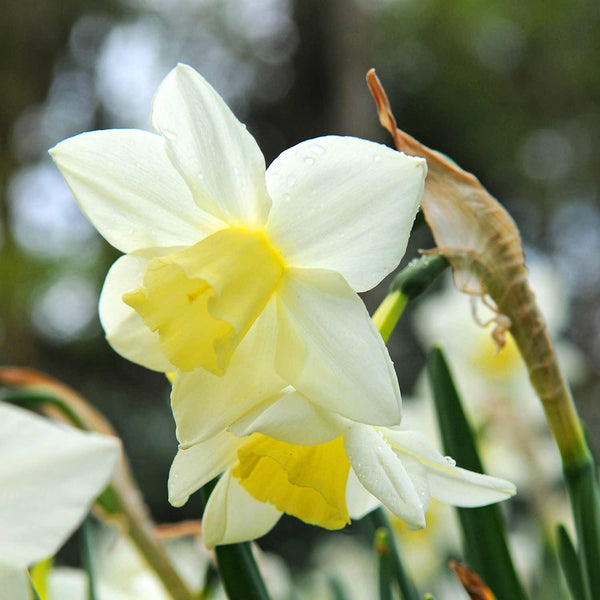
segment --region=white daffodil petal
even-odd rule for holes
[[[346,501],[350,517],[354,520],[362,519],[365,516],[380,506],[381,502],[363,486],[352,468],[349,473],[346,491]]]
[[[286,384],[274,371],[276,337],[275,302],[271,300],[261,315],[253,325],[234,355],[224,376],[219,377],[203,369],[198,369],[189,373],[179,373],[175,379],[171,398],[174,417],[177,425],[177,437],[181,445],[186,446],[205,440],[224,429],[259,405],[264,406],[275,400]]]
[[[0,490],[0,564],[22,568],[54,554],[85,516],[92,502],[108,482],[118,460],[119,444],[116,439],[91,433],[84,433],[66,426],[59,426],[31,413],[5,404],[0,404]]]
[[[327,136],[306,141],[285,151],[267,169],[267,186],[273,202],[268,227],[272,241],[292,266],[330,269],[340,272],[355,291],[364,291],[372,288],[397,266],[405,252],[411,228],[421,200],[427,168],[423,159],[408,156],[377,143],[350,137]]]
[[[172,463],[169,475],[168,486],[169,502],[174,506],[179,507],[184,505],[188,500],[190,495],[209,481],[234,464],[236,460],[238,447],[246,443],[227,431],[223,431],[213,437],[205,441],[186,448],[180,448]]]
[[[395,425],[401,420],[401,400],[396,376],[386,347],[361,300],[352,290],[341,275],[333,271],[289,268],[283,278],[278,289],[278,327],[279,331],[276,367],[281,376],[314,403],[354,420],[375,425]]]
[[[129,360],[142,365],[149,369],[165,372],[175,371],[175,367],[170,363],[159,348],[159,342],[158,333],[151,331],[142,321],[139,315],[129,306],[122,301],[123,294],[130,291],[142,283],[142,278],[147,261],[141,258],[126,255],[118,259],[112,266],[107,275],[101,294],[99,304],[99,317],[105,332],[107,340],[114,350]]]
[[[409,476],[400,460],[378,431],[371,427],[363,425],[354,425],[344,437],[344,445],[347,455],[356,474],[363,486],[383,503],[391,512],[411,526],[417,528],[425,528],[425,518],[421,500],[411,481]]]
[[[49,151],[85,215],[108,242],[123,252],[131,252],[149,247],[191,245],[222,227],[224,223],[198,209],[186,184],[167,157],[163,137],[139,130],[103,130],[81,134],[63,141]]]
[[[508,499],[516,493],[516,488],[511,482],[501,479],[469,471],[455,466],[453,461],[444,457],[438,452],[424,435],[413,431],[386,431],[385,435],[411,475],[416,474],[421,477],[426,477],[431,495],[438,500],[455,506],[468,507],[482,506]]]
[[[169,156],[188,184],[196,202],[201,208],[232,225],[261,225],[265,223],[271,204],[266,188],[264,158],[256,142],[243,124],[239,122],[217,92],[191,67],[180,64],[169,73],[160,86],[155,96],[152,111],[152,126],[166,138]]]
[[[0,565],[0,600],[33,600],[33,596],[29,576],[24,568],[19,569],[7,568]]]
[[[261,502],[255,499],[245,491],[235,478],[227,471],[221,478],[211,494],[203,516],[203,538],[205,545],[209,548],[219,545],[237,543],[259,538],[269,532],[276,524],[282,513],[270,504]]]
[[[246,415],[228,428],[238,436],[248,435],[257,432],[287,443],[297,445],[316,445],[325,443],[333,440],[340,436],[348,426],[348,421],[342,417],[325,410],[314,404],[290,387],[279,398],[267,407],[260,406],[254,411]]]

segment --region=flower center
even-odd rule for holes
[[[344,450],[342,436],[328,443],[311,446],[302,446],[289,444],[258,434],[255,438],[238,450],[239,463],[232,469],[232,474],[251,495],[260,501],[270,503],[283,512],[293,515],[308,523],[319,525],[328,529],[340,529],[350,522],[345,496],[350,464]]]
[[[266,305],[276,288],[285,268],[282,258],[263,233],[244,229],[231,228],[218,231],[185,250],[149,260],[145,271],[142,286],[123,295],[123,301],[134,309],[151,330],[158,332],[160,347],[171,363],[182,372],[202,367],[218,375],[223,375],[237,346]]]

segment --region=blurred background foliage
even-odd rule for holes
[[[166,498],[167,472],[176,447],[166,379],[119,358],[106,343],[97,317],[97,300],[105,274],[118,253],[104,242],[82,216],[46,151],[58,141],[86,130],[115,127],[148,129],[151,98],[160,81],[178,60],[194,66],[217,89],[258,140],[269,164],[280,152],[303,139],[328,134],[355,135],[387,143],[363,79],[367,70],[374,65],[386,88],[400,126],[431,147],[441,150],[476,175],[510,210],[531,253],[541,252],[551,257],[561,281],[553,291],[571,308],[566,336],[587,354],[587,373],[576,392],[577,400],[592,434],[600,418],[594,399],[600,390],[600,210],[598,199],[600,179],[600,70],[600,3],[585,1],[476,2],[468,0],[168,0],[1,0],[0,46],[0,363],[37,367],[71,384],[99,407],[120,432],[145,495],[158,522],[198,516],[196,499],[184,509],[171,509]],[[404,394],[411,393],[426,356],[405,318],[390,345]],[[289,518],[262,545],[278,548],[290,561],[301,561],[315,533]],[[405,262],[433,242],[423,228],[414,235]],[[384,295],[384,286],[366,296],[371,310]]]

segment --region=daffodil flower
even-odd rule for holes
[[[328,529],[341,529],[353,518],[359,518],[381,503],[397,516],[416,528],[424,527],[430,495],[447,503],[462,506],[478,506],[505,499],[516,493],[514,486],[509,482],[460,469],[434,449],[424,436],[414,432],[400,431],[358,423],[325,409],[291,386],[284,386],[275,394],[272,387],[260,403],[257,399],[269,388],[268,369],[251,361],[257,347],[270,337],[266,331],[259,331],[260,321],[244,341],[223,379],[199,370],[192,374],[179,374],[175,380],[172,398],[180,447],[171,469],[169,480],[169,500],[176,506],[184,505],[191,494],[213,478],[224,472],[209,500],[203,522],[204,540],[210,546],[260,537],[275,524],[283,512]]]
[[[345,433],[330,442],[311,446],[281,441],[260,433],[240,438],[226,430],[201,443],[180,450],[173,464],[169,484],[170,501],[177,506],[185,503],[191,493],[224,471],[208,502],[203,520],[204,541],[209,546],[238,542],[262,536],[272,528],[283,513],[291,514],[309,523],[332,529],[340,529],[350,522],[350,518],[359,519],[381,504],[413,528],[426,527],[425,516],[431,497],[456,506],[480,506],[507,499],[515,493],[514,485],[509,482],[456,467],[453,461],[437,452],[424,436],[414,431],[399,431],[355,423],[347,425]],[[287,438],[296,442],[301,438],[292,435]],[[318,422],[322,415],[314,414],[314,422]],[[278,437],[286,437],[278,430]],[[309,420],[304,427],[313,425]]]
[[[395,424],[400,420],[400,394],[389,354],[357,293],[370,289],[397,266],[403,254],[423,190],[426,161],[399,153],[382,145],[350,137],[328,136],[305,141],[282,153],[268,168],[254,139],[211,86],[191,68],[180,64],[164,80],[154,98],[151,121],[158,134],[134,130],[110,130],[85,133],[62,142],[50,151],[84,213],[109,243],[125,253],[109,271],[100,301],[100,317],[112,348],[127,358],[154,370],[190,372],[201,369],[222,377],[254,322],[269,313],[268,327],[276,329],[277,346],[271,371],[321,406],[355,420],[378,425]]]
[[[119,457],[119,442],[115,439],[52,424],[42,418],[10,405],[0,403],[0,454],[2,458],[0,471],[0,597],[15,600],[29,600],[30,592],[26,569],[33,564],[54,554],[88,513],[92,502],[108,482]]]

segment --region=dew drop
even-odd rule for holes
[[[373,159],[375,162],[379,162],[381,160],[381,156],[377,154],[375,154],[374,156],[373,154]]]
[[[319,155],[325,153],[325,148],[318,144],[312,144],[309,149],[313,153]]]
[[[289,188],[293,188],[295,185],[297,181],[296,177],[292,176],[289,176],[287,180],[288,189]]]
[[[202,180],[204,179],[204,174],[200,172],[198,173],[197,174],[197,179]]]
[[[456,465],[456,461],[453,458],[449,456],[445,456],[444,458],[448,466],[452,467],[453,469]]]
[[[240,172],[239,168],[237,167],[233,167],[233,173],[237,176],[239,176]]]
[[[309,156],[306,156],[304,159],[305,164],[309,165],[313,165],[315,163],[315,159]]]

